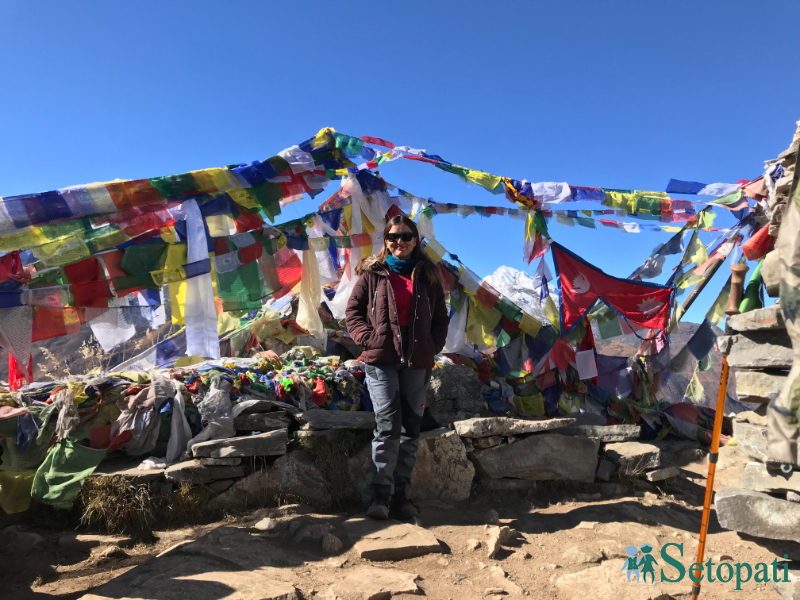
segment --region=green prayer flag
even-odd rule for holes
[[[79,492],[85,479],[90,476],[106,455],[106,450],[95,450],[77,443],[68,438],[56,443],[50,451],[37,471],[33,481],[31,493],[34,500],[62,509],[70,509]]]
[[[697,371],[695,371],[685,393],[685,397],[696,403],[700,403],[705,399],[705,395],[703,387],[697,375]]]

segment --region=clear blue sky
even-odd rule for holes
[[[40,191],[89,182],[157,176],[269,157],[329,126],[352,135],[371,135],[438,154],[457,164],[530,181],[566,181],[575,185],[663,191],[669,178],[706,182],[734,182],[761,174],[764,162],[788,147],[798,117],[800,4],[788,2],[715,1],[623,2],[281,2],[45,2],[0,0],[0,115],[0,196]],[[502,264],[522,269],[523,224],[505,218],[449,215],[436,218],[437,239],[483,277]],[[612,230],[569,228],[552,223],[551,234],[557,240],[614,275],[627,277],[668,233],[623,234]],[[440,201],[484,205],[507,205],[506,201],[427,165],[398,160],[381,169],[386,179],[416,194]],[[701,298],[688,320],[699,321],[723,282],[716,282]],[[289,220],[314,209],[321,197],[288,206],[280,220]]]

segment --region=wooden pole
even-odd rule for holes
[[[724,261],[724,258],[718,258],[709,266],[706,272],[706,276],[698,283],[694,287],[683,303],[678,309],[678,316],[677,321],[679,321],[686,313],[696,299],[713,277]]]
[[[727,355],[723,355],[722,367],[714,425],[709,456],[709,464],[699,541],[698,553],[696,562],[702,565],[710,516],[710,509],[713,492],[715,471],[719,453],[719,443],[724,416],[729,370]],[[700,583],[693,583],[691,600],[697,600],[700,592]],[[702,575],[702,568],[693,571],[694,578],[699,580]]]

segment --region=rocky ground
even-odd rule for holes
[[[469,500],[455,505],[432,500],[421,504],[421,517],[413,524],[369,522],[356,512],[317,515],[299,504],[267,509],[196,528],[155,532],[152,541],[25,526],[24,520],[3,533],[0,545],[1,599],[153,598],[230,599],[326,598],[375,599],[419,594],[444,599],[494,598],[527,596],[563,600],[689,599],[691,583],[627,584],[622,569],[627,545],[682,543],[687,567],[696,555],[706,465],[699,452],[695,461],[678,464],[676,452],[672,457],[684,476],[667,489],[642,481],[574,485],[548,482],[526,492],[490,491],[477,486]],[[718,561],[768,563],[785,552],[800,560],[796,544],[768,542],[721,529],[713,513],[706,557]],[[702,599],[780,598],[770,584],[750,582],[737,591],[733,582],[704,584]],[[737,483],[748,459],[734,447],[723,448],[717,474],[717,487]]]

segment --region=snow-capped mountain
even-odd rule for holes
[[[529,314],[541,322],[548,322],[543,313],[544,303],[541,299],[541,285],[536,279],[525,272],[506,266],[501,266],[492,274],[485,278],[485,281]],[[556,286],[549,281],[548,286],[550,295],[558,307],[558,300]]]

